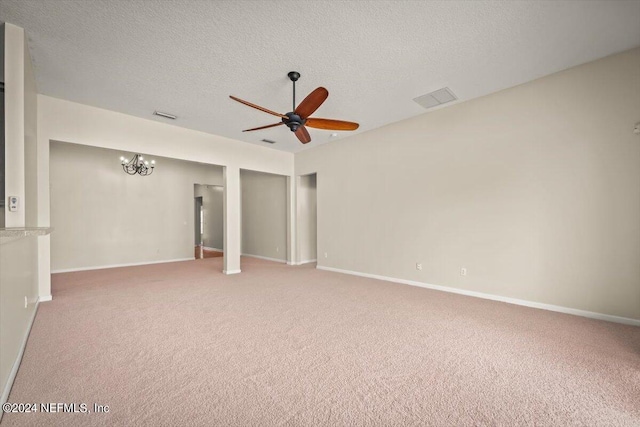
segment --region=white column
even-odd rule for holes
[[[290,175],[287,179],[287,265],[296,265],[298,261],[297,236],[296,225],[297,227],[297,197],[296,199],[297,181],[300,179]]]
[[[48,227],[51,225],[50,220],[50,142],[46,136],[49,132],[42,128],[44,121],[40,115],[40,109],[38,109],[38,122],[37,163],[38,172],[37,177],[37,206],[38,212],[37,223],[39,227]],[[44,301],[51,300],[51,280],[50,235],[38,237],[38,264],[39,266],[38,283],[40,301]]]
[[[24,30],[11,24],[5,23],[5,61],[4,65],[5,85],[5,215],[5,227],[25,227],[25,146],[24,119],[25,115],[24,82]],[[9,196],[17,196],[19,200],[19,210],[12,212],[8,208],[8,200]]]
[[[240,266],[241,234],[241,215],[240,204],[241,200],[240,193],[240,169],[236,166],[224,166],[224,267],[223,274],[235,274],[241,272]]]
[[[46,235],[38,237],[38,293],[40,301],[49,301],[52,299],[51,290],[51,275],[50,252],[50,235]]]

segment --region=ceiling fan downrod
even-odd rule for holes
[[[289,71],[288,76],[293,83],[293,107],[292,111],[295,111],[296,106],[295,93],[295,84],[297,80],[301,77],[300,73],[296,71]]]

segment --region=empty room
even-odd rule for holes
[[[0,426],[640,426],[640,0],[585,1],[233,0],[0,0],[1,124],[0,155]]]

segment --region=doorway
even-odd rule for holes
[[[220,257],[224,256],[223,237],[224,232],[223,211],[223,186],[216,185],[194,184],[194,254],[196,259],[200,259]]]
[[[307,175],[299,176],[297,183],[297,212],[296,212],[298,223],[297,260],[297,264],[304,264],[317,262],[317,173]]]
[[[203,196],[198,196],[194,198],[195,207],[194,205],[194,226],[195,256],[196,259],[202,259],[203,255],[202,240],[204,220],[203,215]]]

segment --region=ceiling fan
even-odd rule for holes
[[[328,97],[328,91],[323,87],[319,87],[313,91],[296,107],[295,96],[295,83],[300,77],[300,73],[292,71],[287,74],[289,78],[293,83],[293,111],[285,114],[281,114],[230,95],[230,98],[236,101],[251,107],[281,118],[281,122],[249,129],[243,130],[243,132],[254,131],[279,126],[284,124],[292,131],[303,144],[310,142],[311,138],[306,127],[328,130],[349,131],[355,130],[359,127],[359,123],[338,120],[319,118],[314,118],[308,117],[317,110]]]

